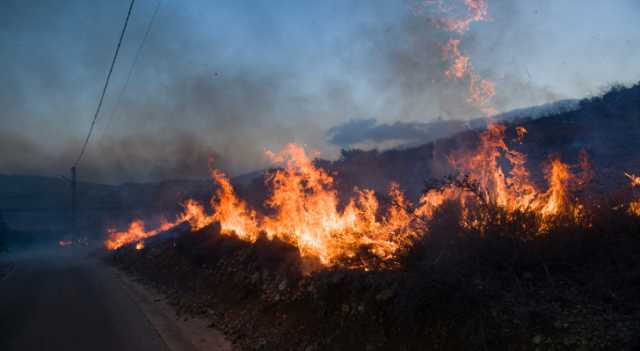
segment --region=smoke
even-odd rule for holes
[[[370,72],[367,82],[377,99],[373,102],[379,107],[377,117],[386,121],[401,120],[405,122],[414,120],[423,121],[439,118],[450,119],[470,119],[482,116],[482,112],[468,102],[468,81],[448,79],[443,73],[449,66],[443,58],[443,48],[449,39],[459,37],[436,26],[434,22],[440,14],[427,7],[416,11],[407,12],[401,20],[383,27],[373,25],[363,31],[359,40],[370,43],[365,60],[355,62],[351,69]],[[470,32],[461,38],[461,50],[468,55],[475,71],[483,78],[496,83],[496,94],[490,103],[500,112],[522,107],[546,103],[567,97],[552,88],[533,80],[528,70],[528,61],[522,54],[530,51],[531,33],[521,30],[518,20],[527,16],[525,8],[509,1],[489,1],[491,17],[487,22],[473,23]]]
[[[85,179],[103,182],[139,181],[172,178],[208,177],[212,158],[215,165],[234,174],[266,166],[264,148],[275,148],[308,135],[297,135],[282,117],[297,116],[301,120],[310,115],[306,105],[308,101],[304,94],[293,92],[292,73],[269,68],[231,65],[224,59],[234,47],[220,45],[188,22],[194,17],[167,4],[161,11],[130,84],[117,109],[115,103],[146,25],[145,20],[150,8],[137,6],[95,134],[80,167],[80,175]],[[14,41],[3,40],[0,44],[4,66],[16,67],[5,72],[0,90],[0,101],[5,110],[0,112],[3,123],[0,172],[55,175],[66,174],[78,153],[82,138],[86,133],[122,18],[120,6],[102,4],[92,7],[81,1],[58,2],[44,0],[28,4],[11,0],[0,16],[3,33]],[[41,38],[43,28],[49,28],[49,38]],[[25,43],[22,47],[8,47],[14,42]],[[68,23],[86,26],[79,30]]]
[[[223,165],[215,149],[204,140],[190,134],[174,134],[169,141],[161,139],[155,135],[141,134],[119,138],[106,138],[100,141],[96,148],[102,151],[85,160],[80,168],[79,175],[82,179],[96,179],[109,183],[116,183],[125,179],[129,181],[144,181],[182,178],[193,179],[206,177],[210,168]],[[10,135],[2,133],[0,137],[0,149],[5,150],[16,150],[12,152],[5,151],[0,161],[0,169],[11,170],[15,174],[38,174],[45,168],[49,175],[68,176],[70,164],[68,160],[77,155],[77,150],[78,140],[67,142],[68,147],[62,150],[51,150],[23,136]]]
[[[338,154],[337,146],[425,140],[438,136],[430,122],[439,118],[465,120],[481,114],[467,103],[466,83],[445,79],[441,47],[452,34],[433,26],[433,13],[414,10],[415,2],[360,1],[353,0],[328,3],[219,2],[196,0],[186,3],[164,2],[118,110],[114,107],[155,2],[137,2],[95,135],[79,168],[85,180],[115,182],[187,177],[207,177],[212,157],[215,165],[234,175],[268,166],[263,149],[277,149],[289,142],[305,144],[329,158]],[[7,0],[0,5],[0,118],[2,125],[0,173],[67,174],[88,128],[129,1],[96,2],[43,0],[29,1]],[[611,42],[592,48],[574,22],[565,30],[574,37],[561,38],[542,31],[543,23],[562,31],[559,14],[581,19],[593,15],[589,7],[563,4],[558,15],[549,1],[532,4],[497,0],[489,2],[490,21],[474,24],[461,43],[461,49],[470,56],[475,71],[496,83],[497,93],[493,102],[499,111],[545,103],[590,90],[599,80],[614,74],[632,76],[639,70],[628,50],[633,42],[622,46],[604,26],[597,30]],[[575,53],[570,57],[586,76],[557,75],[570,69],[561,65],[567,49]],[[603,49],[610,65],[593,66],[593,50]],[[375,120],[346,121],[346,116],[372,116]],[[576,42],[588,48],[592,55],[581,55]],[[638,10],[625,3],[630,17]],[[616,67],[629,67],[619,74]],[[636,23],[625,18],[620,23]]]

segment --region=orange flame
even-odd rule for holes
[[[220,223],[222,234],[234,235],[243,240],[253,242],[263,233],[270,239],[278,238],[295,246],[303,257],[316,257],[322,264],[331,265],[344,258],[353,258],[361,248],[368,247],[372,254],[383,259],[391,258],[415,233],[410,227],[412,217],[403,207],[409,206],[397,184],[392,185],[388,195],[394,203],[378,220],[379,204],[373,190],[355,190],[356,196],[348,202],[344,209],[340,209],[338,194],[334,187],[334,180],[326,171],[315,166],[302,148],[290,143],[279,153],[267,152],[268,156],[274,161],[284,163],[284,167],[272,173],[266,181],[273,191],[265,204],[275,210],[271,216],[259,215],[237,196],[228,178],[221,171],[213,170],[212,177],[219,187],[211,202],[212,214],[207,214],[201,205],[190,199],[184,205],[185,209],[175,222],[165,223],[158,228],[146,231],[141,220],[133,221],[127,230],[121,232],[111,231],[105,244],[108,249],[117,249],[129,243],[138,242],[169,229],[182,222],[188,222],[193,230],[198,230],[215,221]]]
[[[625,172],[625,176],[631,181],[631,186],[634,187],[640,187],[640,176],[638,176]]]
[[[357,190],[355,198],[350,200],[344,209],[339,210],[339,198],[334,186],[334,180],[326,171],[315,166],[301,147],[289,143],[281,153],[267,153],[272,160],[284,163],[284,168],[276,171],[268,177],[267,182],[273,192],[265,204],[274,210],[274,215],[257,218],[256,213],[247,209],[247,205],[236,197],[227,179],[217,171],[214,178],[220,186],[217,205],[214,209],[215,217],[221,224],[223,232],[233,232],[242,239],[254,241],[260,232],[265,233],[269,239],[277,238],[289,243],[298,248],[302,256],[310,256],[318,258],[322,264],[330,265],[342,258],[352,258],[362,246],[370,246],[373,254],[381,258],[390,258],[400,247],[402,242],[413,233],[404,229],[411,220],[392,207],[380,221],[375,218],[380,204],[371,190]],[[404,204],[404,198],[396,185],[390,192],[390,197]]]
[[[637,201],[631,201],[629,204],[629,212],[634,215],[639,216],[640,216],[640,200],[635,200]],[[640,176],[638,176],[628,173],[625,172],[625,176],[630,180],[632,188],[639,187],[640,187]]]
[[[129,224],[128,230],[119,232],[112,229],[108,231],[109,236],[105,243],[106,248],[110,250],[114,250],[128,244],[136,242],[136,243],[170,229],[180,223],[182,221],[178,221],[171,223],[165,221],[158,227],[152,230],[146,231],[144,221],[140,220],[135,220]]]
[[[510,213],[518,211],[530,211],[538,214],[543,220],[540,231],[545,231],[544,219],[564,213],[570,213],[577,217],[581,206],[572,204],[569,194],[570,183],[577,183],[568,166],[555,157],[551,159],[546,175],[548,188],[545,192],[538,191],[525,166],[527,156],[508,147],[504,140],[505,126],[491,123],[486,131],[481,134],[480,145],[475,153],[465,154],[451,160],[452,165],[460,171],[459,185],[453,184],[427,192],[420,198],[420,207],[416,210],[423,216],[431,217],[435,209],[446,201],[458,201],[463,209],[463,217],[470,214],[468,206],[472,201],[501,208]],[[462,223],[470,227],[478,222],[469,218],[461,218]],[[520,140],[526,133],[526,129],[519,127],[515,130]]]

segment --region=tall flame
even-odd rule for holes
[[[271,216],[258,216],[241,200],[236,197],[228,180],[218,171],[214,178],[220,187],[214,209],[215,217],[221,224],[223,232],[229,234],[234,233],[242,239],[254,241],[261,231],[270,239],[277,238],[287,242],[298,248],[302,256],[312,256],[318,258],[322,264],[331,264],[342,258],[353,258],[362,246],[371,246],[371,253],[381,258],[389,258],[397,251],[408,236],[415,234],[406,228],[411,218],[400,215],[397,209],[391,207],[387,214],[378,220],[376,215],[379,208],[378,200],[371,190],[357,190],[355,198],[350,200],[342,210],[339,209],[339,197],[334,185],[334,179],[324,170],[315,166],[302,148],[290,143],[279,153],[268,152],[268,156],[275,162],[284,163],[284,167],[271,174],[266,181],[273,191],[265,204],[275,211]],[[406,201],[396,186],[392,187],[389,196],[400,202]]]
[[[569,195],[571,186],[584,186],[584,182],[579,182],[576,176],[571,173],[569,166],[556,157],[551,157],[546,174],[548,186],[546,191],[538,191],[525,166],[526,156],[508,146],[504,139],[505,127],[499,124],[491,123],[486,131],[481,134],[479,147],[474,153],[464,154],[451,160],[452,165],[461,173],[457,182],[425,193],[420,199],[419,214],[430,217],[435,209],[446,201],[458,201],[463,209],[462,224],[468,226],[482,224],[470,217],[469,205],[474,202],[484,206],[494,206],[505,210],[508,214],[526,211],[537,214],[542,219],[540,232],[544,232],[546,227],[545,220],[557,215],[567,213],[577,217],[581,207],[573,202]],[[526,134],[526,129],[519,127],[515,129],[519,140]]]

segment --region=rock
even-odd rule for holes
[[[565,337],[563,340],[563,344],[566,346],[570,346],[574,344],[575,344],[576,341],[573,338],[569,337]]]
[[[543,339],[541,335],[537,335],[533,337],[532,341],[535,345],[539,345],[542,341]]]
[[[281,291],[287,288],[287,282],[288,281],[284,280],[279,284],[278,289]]]
[[[389,289],[385,289],[376,295],[376,300],[379,301],[386,301],[392,298],[394,294],[393,290]]]

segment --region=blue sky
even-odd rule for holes
[[[157,0],[137,0],[131,23],[95,135],[84,160],[85,178],[107,182],[205,176],[209,162],[236,174],[265,166],[264,148],[278,148],[289,142],[303,143],[329,157],[337,155],[338,147],[328,142],[327,130],[353,119],[372,118],[385,123],[401,121],[427,122],[436,118],[471,118],[481,114],[465,102],[465,86],[444,79],[440,46],[452,35],[436,28],[430,20],[433,13],[413,11],[417,2],[404,0],[260,1],[162,0],[161,9],[117,112],[113,113],[116,100]],[[0,89],[3,153],[0,159],[0,173],[64,174],[76,155],[89,125],[128,4],[127,0],[37,0],[27,1],[10,0],[0,3],[0,63],[3,68]],[[555,0],[528,1],[488,0],[490,20],[474,23],[462,40],[462,49],[470,56],[476,71],[496,83],[495,105],[501,111],[568,98],[577,98],[595,94],[611,83],[640,81],[640,2],[632,0],[601,1]]]

